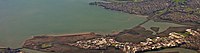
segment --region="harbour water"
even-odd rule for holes
[[[91,6],[87,3],[91,2],[96,0],[0,0],[0,46],[2,46],[14,48],[20,47],[24,40],[31,37],[31,36],[43,34],[61,34],[70,33],[89,32],[106,33],[110,33],[114,31],[118,31],[129,28],[133,27],[146,20],[144,17],[142,17],[125,13],[108,10],[95,6]],[[180,25],[171,23],[155,22],[151,21],[143,25],[144,27],[148,28],[153,26],[160,27],[162,31],[171,26],[182,26]]]

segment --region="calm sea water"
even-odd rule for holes
[[[10,47],[14,48],[19,47],[22,45],[23,41],[32,36],[40,34],[59,34],[70,33],[89,32],[108,33],[115,31],[118,31],[135,26],[140,23],[141,23],[146,20],[144,17],[141,17],[129,14],[114,11],[106,10],[96,6],[91,6],[87,4],[95,0],[0,0],[0,46]],[[144,27],[148,28],[152,26],[156,26],[161,27],[161,31],[171,26],[180,26],[180,25],[169,23],[163,23],[150,21],[148,24],[145,24]]]

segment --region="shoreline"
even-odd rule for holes
[[[139,17],[145,17],[145,18],[149,16],[141,15],[131,14]]]
[[[25,41],[26,43],[23,44],[27,44],[27,41],[30,41],[30,40],[37,40],[38,37],[39,39],[43,40],[45,38],[47,41],[50,37],[60,37],[62,39],[63,37],[73,37],[73,36],[68,36],[68,35],[66,36],[65,34],[64,36],[36,36],[31,39],[28,39],[27,41]],[[25,48],[28,47],[27,49],[31,49],[31,50],[43,51],[43,52],[50,52],[50,51],[46,51],[42,49],[37,49],[35,48],[36,49],[32,48],[31,47],[27,45],[27,46],[24,45],[23,47],[25,46]],[[79,32],[78,34],[75,35],[81,35],[81,36],[84,35],[85,33],[82,33],[80,34]],[[115,36],[113,36],[111,35],[111,37],[119,36],[119,35],[115,35]],[[89,39],[85,39],[85,40],[90,40],[90,38]],[[187,29],[187,27],[185,28],[184,26],[183,28]],[[165,33],[165,32],[161,32],[161,33]],[[109,36],[105,36],[105,37],[109,37]],[[182,27],[180,27],[180,30]],[[103,37],[103,36],[100,36],[100,37]],[[48,39],[47,37],[49,37]],[[92,38],[93,40],[94,38]],[[40,43],[38,43],[39,45]],[[49,43],[47,42],[47,43]],[[37,45],[37,43],[36,44]],[[80,48],[80,49],[82,49]],[[91,50],[89,49],[89,50]],[[190,27],[189,27],[190,28]],[[193,27],[192,27],[193,28]],[[175,29],[174,29],[175,30]],[[183,30],[183,29],[182,30]],[[172,30],[173,31],[173,30]],[[95,36],[96,36],[96,35]],[[159,35],[160,36],[160,35]],[[46,37],[46,38],[45,37]],[[97,37],[96,37],[97,38]],[[42,38],[42,39],[41,38]],[[47,39],[46,38],[47,38]],[[56,39],[55,39],[56,40]],[[80,40],[81,41],[81,40]],[[42,41],[43,42],[43,41]],[[45,43],[45,42],[44,42]],[[67,42],[66,42],[67,43]],[[72,42],[73,43],[73,42]],[[70,47],[71,47],[71,46]],[[29,47],[30,47],[30,48]],[[88,49],[87,49],[88,50]],[[93,50],[93,49],[92,50]]]
[[[182,24],[191,26],[200,26],[199,24],[194,24],[194,25],[191,23],[193,22],[189,22],[185,24],[186,23],[172,21],[168,20],[156,19],[157,17],[156,18],[152,17],[148,18],[149,16],[138,15],[135,13],[136,14],[132,13],[129,13],[131,14],[135,14],[133,15],[144,17],[150,20],[154,20],[152,21],[159,22],[166,22],[171,23]],[[48,39],[50,37],[50,38],[53,37],[55,37],[51,39],[54,39],[56,37],[60,37],[58,38],[64,37],[70,37],[79,36],[86,35],[90,35],[92,34],[82,33],[74,33],[76,34],[72,33],[74,34],[64,34],[60,36],[38,36],[34,36],[31,38],[26,40],[34,39],[35,37],[36,39],[39,38],[47,38]],[[131,31],[132,29],[134,30],[133,28],[137,29],[134,27],[133,27],[130,29],[125,29],[121,31],[117,32],[117,33],[117,37],[121,32],[124,33],[133,32]],[[107,37],[107,35],[102,35],[104,36],[99,36],[102,37]],[[38,49],[33,49],[34,47],[32,48],[27,48],[29,49],[36,50]],[[80,40],[87,40],[87,36],[86,39],[84,38]],[[135,26],[137,27],[143,25],[141,24],[137,25],[139,26]],[[126,32],[122,32],[125,31],[126,30],[130,30],[130,31]],[[26,42],[25,40],[23,44],[26,44],[27,40]],[[114,10],[117,11],[122,11],[120,10]],[[146,29],[143,31],[148,31]],[[116,35],[110,35],[112,36],[116,36]],[[47,40],[47,45],[49,44]],[[197,27],[192,27],[195,28],[199,28]],[[113,10],[115,9],[111,9],[109,10]],[[108,38],[109,36],[110,34],[108,34]],[[108,8],[103,7],[106,9]],[[64,39],[66,38],[61,38]],[[42,50],[37,50],[40,51]],[[127,13],[126,11],[125,13]],[[165,33],[165,31],[163,32]],[[161,33],[163,33],[162,31]],[[110,33],[112,34],[114,33]],[[48,35],[47,33],[46,35]],[[163,34],[165,35],[167,34]],[[93,39],[92,37],[91,39]],[[60,39],[59,41],[61,41]],[[46,43],[45,41],[44,43]],[[154,19],[152,19],[152,18],[153,18]],[[147,20],[147,22],[148,22],[148,21]],[[145,22],[144,21],[144,23],[145,23]],[[167,28],[167,30],[168,30],[168,29]],[[95,32],[95,34],[96,34],[96,33]],[[95,38],[96,38],[96,37],[95,36]],[[69,39],[70,39],[71,38],[69,38]],[[75,37],[75,39],[76,39],[76,38]],[[39,42],[39,44],[40,44],[40,43]],[[51,44],[50,43],[50,45],[51,45]],[[64,43],[64,45],[65,45],[65,44]],[[24,46],[23,45],[23,47],[24,47]],[[27,45],[27,47],[28,47],[28,46]],[[192,25],[191,25],[191,24],[192,24]]]
[[[91,5],[95,5],[103,8],[109,10],[118,11],[131,14],[147,17],[145,18],[150,19],[156,22],[161,22],[164,18],[166,19],[170,19],[168,20],[163,21],[166,22],[174,23],[178,24],[191,25],[191,24],[194,25],[200,25],[200,24],[197,23],[199,19],[200,22],[200,18],[192,18],[187,20],[187,19],[186,17],[184,21],[183,17],[182,19],[175,17],[175,15],[169,15],[169,16],[174,18],[170,18],[160,17],[161,16],[166,16],[168,14],[172,14],[177,12],[180,13],[185,13],[187,15],[186,13],[191,13],[189,12],[183,12],[179,10],[174,10],[174,12],[172,11],[167,12],[169,11],[167,11],[159,14],[156,14],[160,12],[158,11],[162,11],[166,9],[174,8],[176,7],[172,7],[177,5],[172,2],[167,0],[169,2],[159,1],[155,0],[151,1],[144,1],[146,2],[150,2],[145,4],[151,4],[150,5],[149,5],[150,7],[150,8],[147,8],[146,10],[148,11],[141,11],[138,9],[136,10],[135,10],[131,8],[135,8],[138,6],[134,7],[133,6],[137,4],[137,5],[141,5],[139,4],[143,2],[138,3],[130,2],[132,1],[122,2],[105,2],[107,1],[103,2],[92,2],[88,4]],[[159,9],[154,8],[155,6],[153,5],[161,5]],[[157,2],[161,2],[159,3],[153,4],[152,4],[154,1]],[[166,3],[169,5],[164,5],[165,7],[162,7],[162,5],[165,4]],[[148,10],[150,9],[156,9],[154,11]],[[144,8],[145,9],[145,7],[137,7],[142,9]],[[200,15],[196,15],[194,12],[194,16],[198,16]],[[186,21],[188,24],[184,24]],[[179,16],[183,16],[181,15],[183,14],[179,15]],[[164,4],[160,4],[161,3],[163,3]],[[166,6],[168,8],[165,8]],[[137,12],[138,10],[140,11],[138,12]],[[152,5],[152,8],[151,8],[151,6]],[[173,13],[169,13],[170,12],[171,12]],[[169,20],[172,19],[174,20]],[[194,2],[193,0],[192,2]],[[144,4],[143,6],[145,6]],[[184,23],[182,23],[183,21]],[[163,19],[160,19],[161,18]]]

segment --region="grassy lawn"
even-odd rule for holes
[[[187,1],[188,0],[173,0],[173,2],[178,3],[183,3]]]

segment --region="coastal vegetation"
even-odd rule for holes
[[[119,37],[116,37],[121,35],[108,35],[106,36],[108,37],[103,37],[103,35],[101,35],[101,37],[90,38],[82,39],[77,38],[79,37],[68,35],[63,36],[59,36],[51,37],[53,36],[38,37],[34,37],[26,41],[24,45],[23,46],[24,48],[28,48],[41,51],[50,52],[54,52],[58,53],[63,52],[68,52],[66,51],[67,49],[69,53],[76,49],[71,49],[74,48],[69,46],[74,46],[79,48],[81,48],[77,50],[83,49],[96,50],[110,50],[109,46],[110,47],[115,48],[120,50],[124,52],[125,53],[136,53],[146,51],[161,49],[175,47],[189,48],[191,49],[200,50],[200,48],[198,47],[193,47],[195,46],[199,46],[198,43],[192,42],[195,41],[199,41],[199,39],[195,37],[200,37],[200,31],[196,30],[188,29],[184,27],[185,29],[186,30],[182,29],[181,31],[179,30],[172,30],[172,32],[169,32],[167,36],[167,34],[163,34],[166,36],[163,36],[163,37],[158,34],[154,37],[148,37],[144,38],[144,40],[140,40],[138,39],[139,42],[133,41],[118,41],[115,39]],[[84,33],[82,34],[75,34],[81,36],[81,37],[85,37],[85,35],[83,34],[86,34],[90,36],[100,36],[98,35],[93,35],[89,33]],[[122,37],[126,39],[128,37],[133,36],[131,37],[132,39],[135,35],[125,33],[128,35],[122,35],[123,36],[128,36],[126,37]],[[65,40],[70,39],[70,38],[76,38],[75,39],[70,41],[74,41],[72,42],[67,42],[62,40]],[[46,42],[50,42],[54,44],[55,45],[51,45],[44,43]],[[92,52],[90,51],[84,50],[86,53],[86,51],[90,53]],[[41,42],[44,48],[41,48],[41,43],[40,45]],[[60,40],[53,38],[61,38]],[[137,38],[139,38],[141,39],[141,36]],[[48,40],[52,40],[51,41],[47,41]],[[116,51],[118,50],[114,50],[112,51]],[[164,32],[168,32],[168,29],[167,31]],[[77,39],[79,40],[74,40]],[[193,28],[192,26],[191,28]],[[176,27],[175,29],[177,29]],[[169,31],[171,31],[170,29]],[[69,38],[67,37],[71,37]],[[41,41],[42,39],[43,41]],[[47,40],[45,41],[43,40]],[[39,41],[40,43],[38,43]],[[63,47],[64,46],[66,47]],[[69,51],[70,50],[72,51]]]
[[[140,2],[145,0],[131,0],[134,2]]]
[[[114,10],[117,11],[121,11],[127,13],[139,15],[146,15],[150,17],[147,17],[148,19],[153,20],[157,22],[163,22],[163,21],[167,22],[171,22],[179,24],[190,25],[200,25],[199,23],[200,19],[200,18],[197,17],[200,17],[199,12],[198,14],[200,5],[199,3],[200,1],[198,0],[171,0],[173,1],[169,0],[145,0],[144,2],[140,2],[140,3],[130,1],[124,2],[119,2],[121,3],[115,2],[108,3],[100,2],[92,2],[96,4],[95,5],[103,7],[106,9]],[[186,5],[184,4],[187,3]]]
[[[104,0],[107,1],[129,1],[138,2],[145,1],[143,0]]]
[[[158,27],[151,27],[150,29],[157,33],[158,33],[159,29],[161,28]]]
[[[49,43],[44,43],[42,44],[41,45],[42,50],[43,49],[52,47],[53,45]]]
[[[172,1],[178,4],[179,3],[183,4],[188,1],[186,0],[174,0]]]
[[[41,51],[45,52],[64,53],[68,52],[69,53],[100,53],[98,52],[107,53],[112,53],[110,52],[117,53],[137,53],[154,50],[158,50],[168,48],[178,47],[195,50],[195,51],[200,52],[200,47],[196,47],[200,45],[200,17],[200,13],[199,6],[200,8],[199,0],[189,0],[191,1],[185,0],[104,0],[104,2],[93,2],[89,4],[91,5],[95,5],[103,7],[103,8],[117,11],[121,11],[127,13],[139,15],[143,15],[148,16],[146,21],[140,24],[135,27],[129,29],[125,29],[121,31],[115,33],[107,34],[102,34],[91,32],[85,33],[67,34],[56,36],[34,36],[31,38],[26,40],[23,45],[23,48]],[[164,31],[160,32],[157,32],[161,29],[158,27],[152,27],[149,29],[144,28],[142,25],[147,22],[150,20],[159,21],[183,24],[187,26],[177,27],[170,27]],[[118,2],[113,2],[113,1],[117,1]],[[188,4],[190,5],[186,5],[186,3]],[[156,32],[156,34],[152,33]]]

